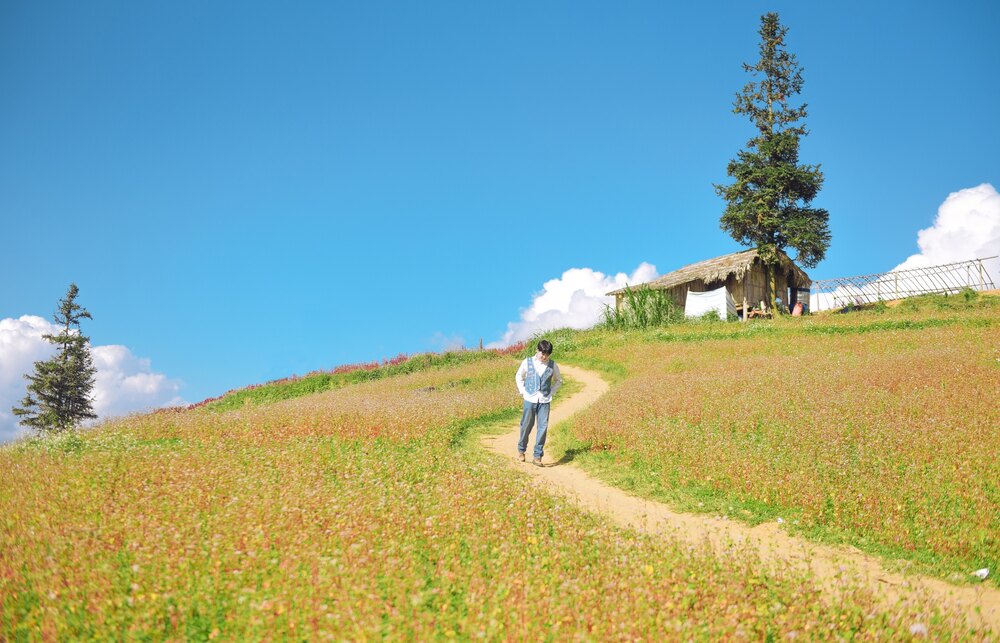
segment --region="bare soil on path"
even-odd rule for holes
[[[1000,633],[1000,591],[988,585],[958,586],[934,578],[890,572],[876,559],[854,548],[822,545],[788,534],[776,523],[767,523],[752,527],[741,522],[708,516],[676,512],[663,503],[639,498],[599,481],[571,463],[554,461],[547,455],[541,467],[531,465],[530,451],[534,443],[534,433],[530,440],[527,464],[515,460],[519,429],[516,425],[503,434],[484,436],[482,440],[487,448],[509,460],[511,466],[521,469],[546,491],[566,497],[585,509],[605,515],[619,525],[650,534],[662,535],[694,547],[708,545],[722,556],[737,550],[755,552],[770,572],[810,571],[824,592],[824,598],[833,601],[859,587],[870,590],[884,609],[891,610],[902,603],[924,601],[965,618],[968,625],[977,629],[988,628],[995,634]],[[562,373],[582,383],[582,391],[551,405],[550,428],[590,405],[610,388],[596,372],[560,364]]]

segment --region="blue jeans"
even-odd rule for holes
[[[542,459],[544,446],[546,439],[549,417],[550,403],[536,403],[524,401],[523,406],[523,412],[520,427],[520,435],[517,447],[519,453],[526,453],[529,436],[536,420],[538,425],[534,450],[534,458]]]

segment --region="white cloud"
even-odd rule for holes
[[[178,394],[182,382],[153,371],[149,359],[136,357],[127,347],[120,345],[106,345],[91,348],[96,370],[94,393],[94,410],[101,418],[127,414],[134,411],[185,404]]]
[[[909,268],[921,268],[1000,254],[1000,196],[992,185],[985,183],[978,186],[950,193],[938,209],[938,214],[932,226],[917,233],[917,244],[921,252],[912,256],[894,268],[894,270],[905,270]],[[994,259],[989,270],[994,282],[1000,277],[995,270],[1000,264]]]
[[[1000,255],[1000,196],[991,184],[985,184],[951,193],[939,207],[937,216],[931,227],[920,230],[917,234],[917,241],[920,252],[911,256],[884,276],[860,288],[843,286],[830,293],[812,293],[811,309],[818,310],[840,307],[851,301],[861,302],[905,297],[909,295],[951,287],[953,291],[964,285],[979,288],[979,274],[961,267],[933,276],[919,269]],[[1000,285],[1000,258],[983,262],[985,269],[994,285]],[[896,271],[918,271],[900,274]]]
[[[591,327],[601,320],[605,305],[614,305],[613,297],[604,296],[608,291],[653,280],[659,275],[654,266],[643,261],[632,274],[618,273],[612,276],[587,268],[573,268],[564,272],[561,277],[545,282],[542,290],[534,295],[528,308],[522,310],[519,321],[509,323],[501,340],[491,343],[489,347],[502,347],[530,338],[537,332],[566,327],[580,329]]]
[[[937,217],[931,227],[919,231],[917,240],[920,253],[913,255],[893,270],[900,270],[933,266],[977,258],[983,258],[1000,254],[1000,195],[990,183],[985,184],[951,193],[939,207]],[[1000,279],[1000,261],[992,259],[987,266],[995,285]]]
[[[96,413],[103,418],[146,409],[183,404],[178,394],[182,382],[151,370],[150,360],[136,357],[127,347],[118,345],[91,347],[96,371],[94,393],[94,408]],[[23,375],[33,371],[33,362],[49,358],[54,352],[54,347],[42,338],[43,333],[55,334],[59,332],[59,327],[38,316],[25,315],[17,319],[9,318],[0,320],[0,443],[12,440],[25,433],[10,409],[23,399],[27,383]]]
[[[22,375],[31,371],[35,361],[47,359],[54,353],[54,347],[42,338],[42,334],[58,332],[54,325],[40,317],[24,315],[18,319],[8,318],[0,320],[0,443],[16,438],[23,433],[17,423],[17,419],[11,411],[12,406],[21,402],[25,393],[26,381]]]

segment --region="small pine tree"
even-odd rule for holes
[[[89,338],[83,335],[80,328],[80,319],[92,319],[90,313],[76,303],[78,288],[75,283],[70,285],[65,298],[60,301],[53,320],[63,328],[58,335],[47,334],[42,337],[58,347],[57,353],[49,360],[34,362],[34,373],[25,375],[29,382],[26,394],[20,406],[12,409],[13,413],[20,418],[20,423],[41,432],[62,431],[76,426],[80,421],[97,417],[93,411],[91,395],[94,384],[95,369],[89,347]]]
[[[807,115],[805,103],[797,107],[789,104],[790,97],[801,92],[803,84],[802,71],[795,57],[784,48],[787,27],[781,26],[777,13],[769,13],[761,17],[760,60],[753,65],[744,64],[742,68],[754,76],[763,75],[759,81],[750,81],[736,96],[733,112],[747,116],[758,132],[728,165],[726,173],[736,181],[730,185],[715,185],[716,192],[727,202],[720,226],[741,244],[757,246],[767,271],[770,304],[775,305],[775,268],[778,262],[778,251],[791,247],[797,251],[797,261],[808,267],[813,267],[824,258],[831,239],[827,210],[809,206],[824,183],[820,165],[799,165],[798,160],[800,138],[808,133],[802,121]]]

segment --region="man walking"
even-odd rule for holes
[[[547,433],[550,405],[552,398],[562,384],[562,378],[558,367],[550,357],[553,350],[551,342],[542,339],[537,345],[536,355],[523,360],[516,373],[515,382],[524,400],[519,439],[517,447],[519,461],[524,462],[530,433],[537,419],[536,443],[534,447],[533,462],[536,466],[542,466],[543,450]]]

